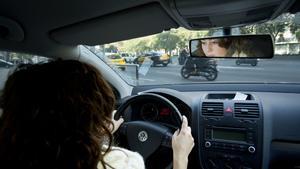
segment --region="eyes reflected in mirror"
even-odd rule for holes
[[[223,58],[238,57],[245,58],[243,57],[260,58],[272,58],[274,54],[273,43],[272,39],[270,35],[242,35],[240,36],[236,36],[216,37],[208,38],[194,39],[190,41],[190,55],[193,57],[214,57]]]

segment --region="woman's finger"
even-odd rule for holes
[[[182,118],[182,128],[186,128],[188,126],[188,122],[186,116],[183,115]]]

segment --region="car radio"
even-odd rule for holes
[[[210,128],[206,128],[205,131],[205,145],[203,145],[207,148],[210,148],[226,150],[240,151],[242,152],[247,151],[251,153],[255,153],[255,148],[254,143],[255,141],[253,135],[254,131],[248,130],[244,128],[238,128],[218,127],[214,127]]]
[[[217,101],[209,100],[209,102],[203,102],[201,108],[202,111],[199,115],[199,142],[200,150],[199,154],[201,158],[204,168],[245,168],[261,168],[262,148],[262,112],[259,103],[255,101],[247,101],[246,104],[231,100]]]

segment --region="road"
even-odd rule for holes
[[[214,81],[219,82],[295,82],[300,83],[300,60],[286,60],[282,59],[274,60],[260,60],[257,66],[254,67],[250,65],[235,65],[235,60],[227,59],[223,60],[218,60],[218,65],[217,67],[219,71],[217,79]],[[132,84],[146,85],[157,84],[168,84],[189,83],[208,82],[204,77],[199,77],[193,76],[188,79],[182,78],[180,74],[180,70],[182,66],[177,64],[173,62],[173,64],[170,64],[166,67],[159,66],[150,68],[146,75],[139,74],[139,79],[137,84],[136,77],[136,70],[135,66],[131,66],[127,67],[125,71],[117,70],[127,79],[131,79]],[[0,68],[0,88],[2,89],[8,73],[9,69],[4,68]]]
[[[250,65],[235,65],[235,60],[226,59],[224,60],[218,60],[218,71],[219,69],[218,78],[214,81],[221,82],[295,82],[300,83],[300,78],[299,74],[300,72],[300,59],[298,60],[260,60],[257,66],[254,67]],[[139,74],[139,85],[148,84],[166,84],[187,83],[208,82],[204,77],[193,76],[188,79],[182,78],[180,74],[180,70],[182,66],[175,63],[176,64],[170,64],[166,67],[151,67],[146,75]],[[132,79],[136,80],[136,72],[134,67],[129,67],[121,74],[124,74]]]

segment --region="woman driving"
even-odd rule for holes
[[[112,120],[113,113],[115,102],[115,98],[111,88],[97,69],[90,65],[73,60],[58,60],[47,63],[32,65],[21,65],[10,75],[5,85],[2,97],[2,103],[3,113],[0,120],[0,169],[12,168],[35,169],[100,169],[104,168],[127,169],[141,169],[145,168],[143,159],[138,153],[112,145],[113,137],[113,131],[117,130],[123,121],[123,118],[116,121]],[[181,130],[174,133],[172,141],[174,169],[183,169],[187,168],[188,156],[194,145],[194,141],[187,123],[187,119],[184,116]]]

